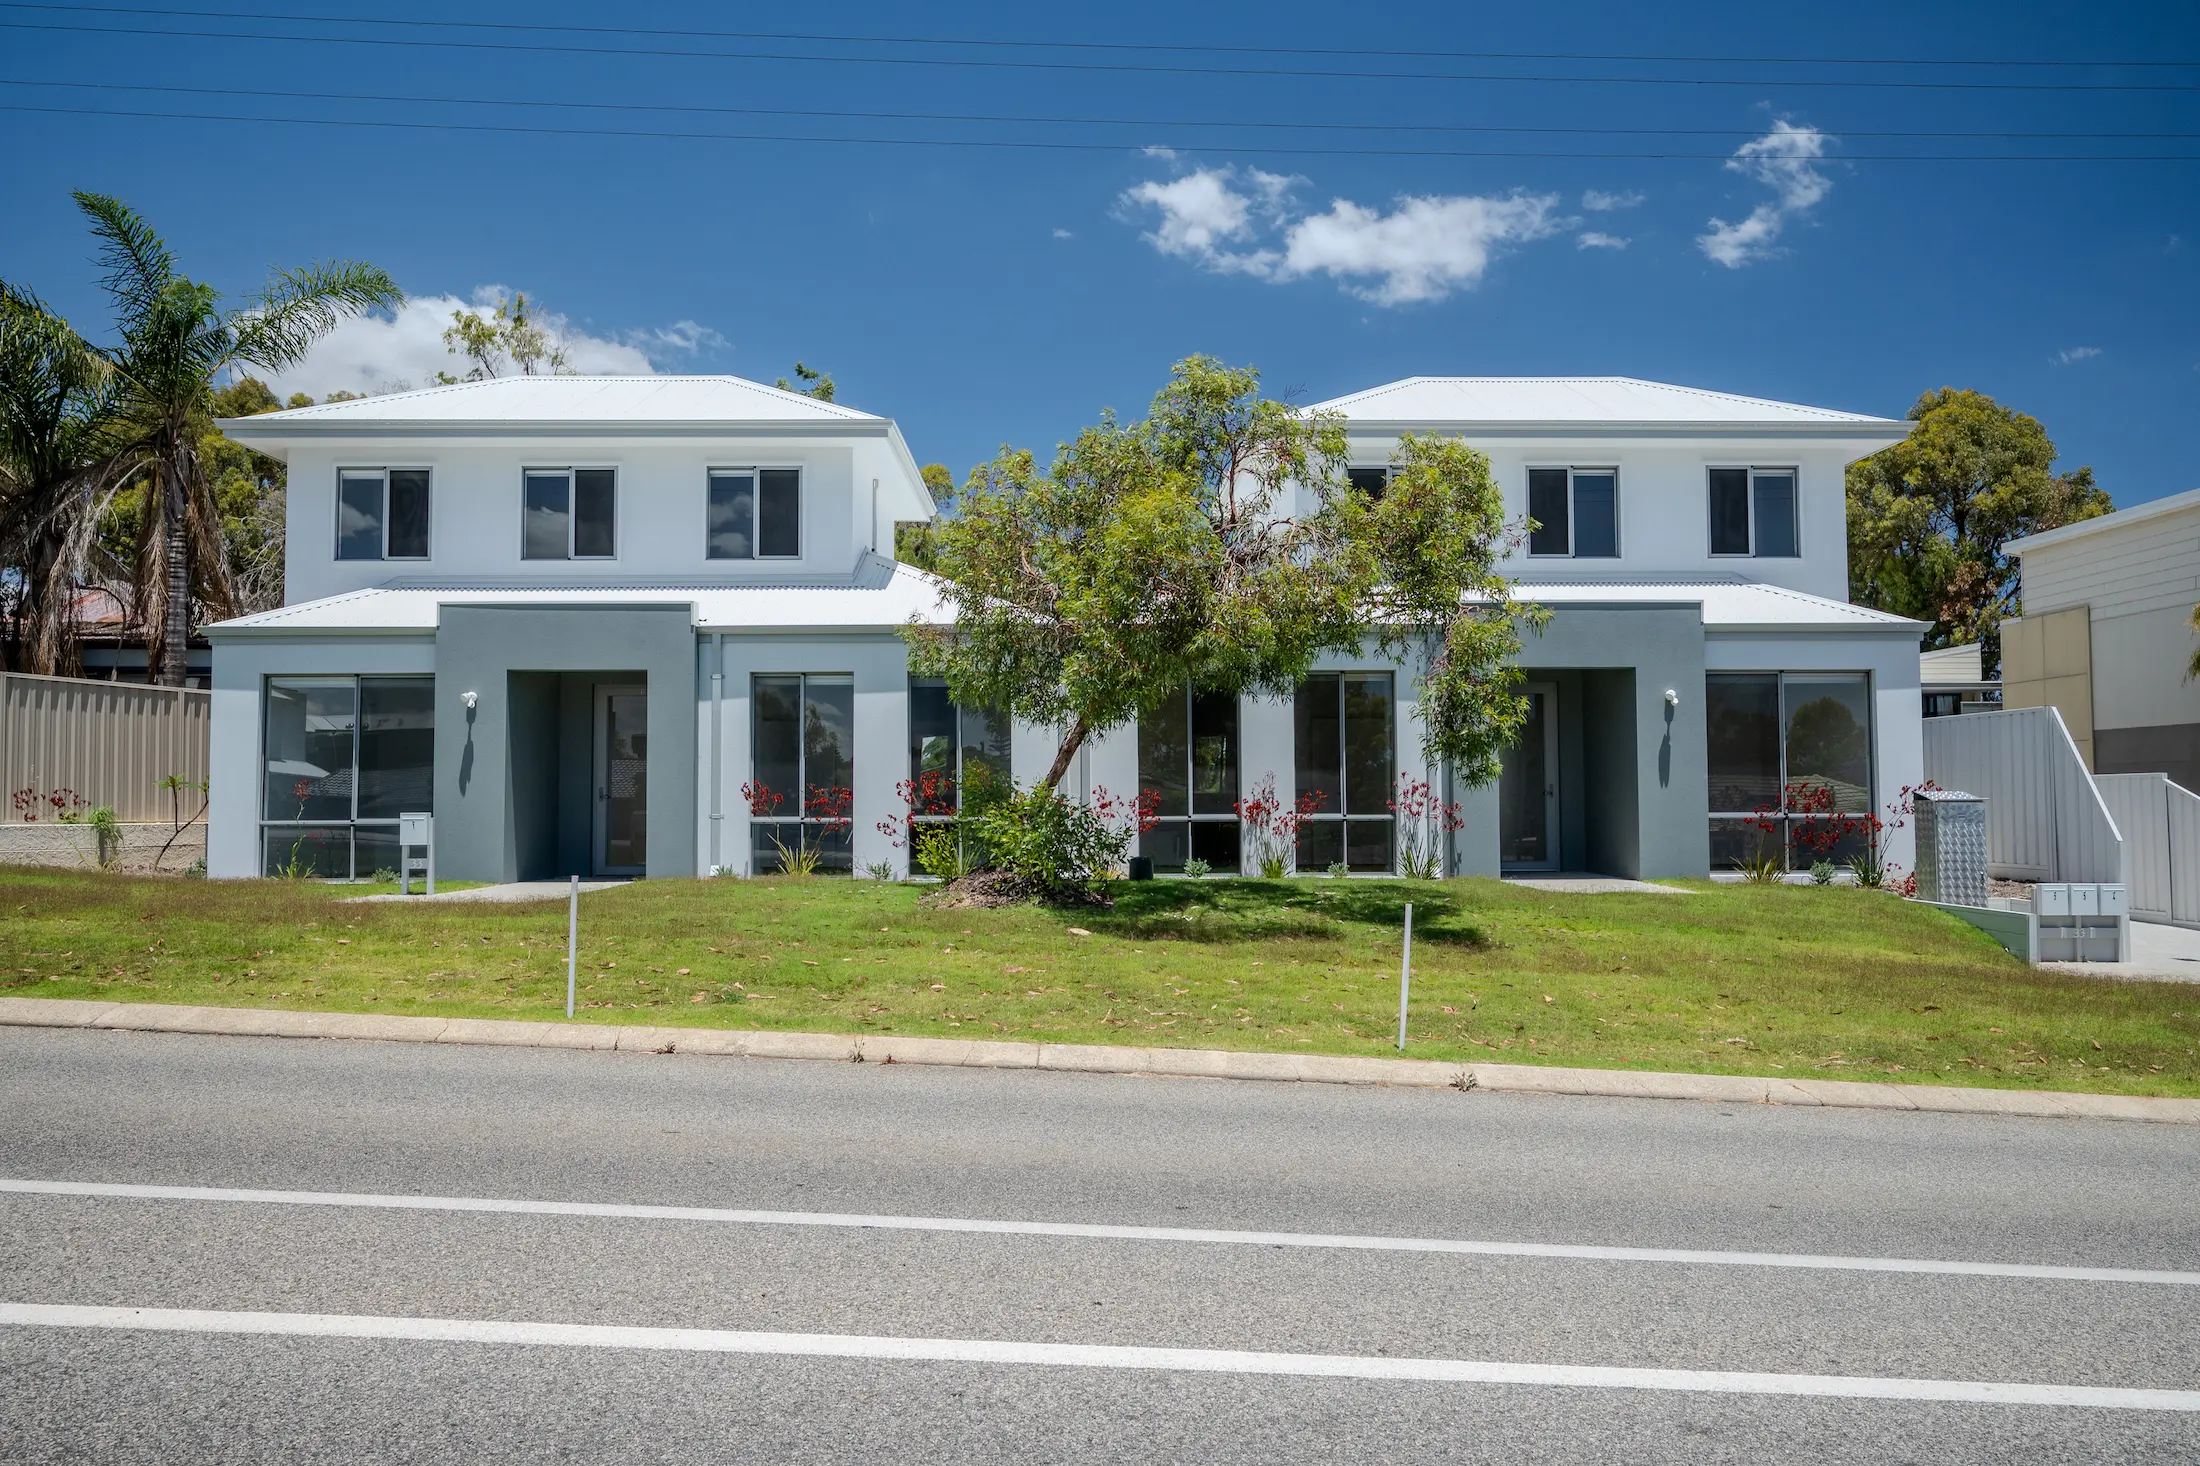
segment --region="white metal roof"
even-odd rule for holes
[[[1353,423],[1615,426],[1712,429],[1757,428],[1793,434],[1797,428],[1822,429],[1842,437],[1860,430],[1887,434],[1891,441],[1906,436],[1909,424],[1890,419],[1621,377],[1420,377],[1409,378],[1316,404],[1318,409],[1342,413]]]
[[[542,582],[457,586],[415,582],[361,590],[226,621],[206,628],[215,637],[237,634],[432,632],[443,604],[526,606],[692,604],[696,627],[704,631],[827,629],[876,630],[897,628],[915,616],[940,620],[947,615],[935,578],[910,566],[869,558],[852,582],[553,584]],[[1599,605],[1700,605],[1703,624],[1710,629],[1772,628],[1802,631],[1920,630],[1923,623],[1782,588],[1735,582],[1606,582],[1516,586],[1516,599],[1559,608]]]
[[[2200,489],[2194,489],[2004,543],[2003,552],[2017,555],[2128,527],[2189,510],[2200,510]]]
[[[223,427],[280,430],[302,424],[468,423],[486,421],[545,423],[626,421],[640,423],[776,422],[818,420],[880,420],[875,415],[729,375],[643,375],[597,376],[555,375],[551,376],[509,376],[357,398],[224,421]]]

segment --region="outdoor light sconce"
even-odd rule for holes
[[[479,699],[477,692],[468,690],[462,694],[461,699],[464,708],[470,712],[477,707]],[[1673,696],[1669,692],[1668,699]]]
[[[1677,690],[1669,688],[1663,694],[1664,703],[1668,710],[1674,710],[1678,707],[1680,700]]]

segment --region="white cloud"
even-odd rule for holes
[[[1591,212],[1608,212],[1634,208],[1645,202],[1647,195],[1639,191],[1609,192],[1591,189],[1583,193],[1580,206]]]
[[[1577,235],[1577,247],[1583,249],[1625,249],[1630,243],[1629,239],[1598,231],[1587,231]]]
[[[1150,180],[1125,191],[1118,200],[1118,215],[1141,218],[1156,210],[1160,221],[1142,236],[1158,250],[1216,272],[1247,274],[1279,285],[1315,274],[1330,275],[1349,294],[1385,306],[1436,300],[1479,282],[1495,255],[1505,246],[1544,237],[1565,226],[1554,217],[1557,195],[1403,197],[1388,213],[1338,197],[1320,214],[1294,215],[1290,195],[1303,178],[1227,167],[1196,169],[1168,181]]]
[[[1814,164],[1823,158],[1831,136],[1813,127],[1799,127],[1780,119],[1766,135],[1744,143],[1724,165],[1727,170],[1743,174],[1773,190],[1774,200],[1756,207],[1745,219],[1732,223],[1713,216],[1706,233],[1697,237],[1697,244],[1708,259],[1734,270],[1774,255],[1784,224],[1818,205],[1832,189],[1831,180]]]
[[[300,391],[322,398],[335,391],[376,392],[429,385],[440,371],[462,376],[468,364],[445,347],[442,337],[456,311],[485,315],[510,294],[502,285],[477,288],[470,301],[449,294],[413,297],[394,313],[352,318],[321,339],[298,366],[269,377],[269,384],[281,397]],[[672,362],[729,344],[719,332],[692,320],[606,337],[575,328],[564,315],[537,311],[531,315],[566,352],[568,371],[586,374],[649,374]]]
[[[2103,354],[2101,348],[2090,346],[2081,346],[2063,350],[2052,360],[2055,365],[2068,365],[2098,357]]]
[[[1074,237],[1073,231],[1063,228],[1056,227],[1052,232],[1052,237],[1058,240],[1066,240]]]

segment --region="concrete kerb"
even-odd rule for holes
[[[1511,1093],[1695,1100],[1722,1103],[1881,1109],[2048,1118],[2081,1118],[2200,1124],[2200,1100],[1909,1085],[1857,1081],[1589,1069],[1359,1057],[746,1030],[727,1030],[291,1011],[0,997],[0,1025],[244,1036],[345,1039],[1040,1070],[1067,1072],[1474,1090]]]

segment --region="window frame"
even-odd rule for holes
[[[370,465],[336,466],[333,486],[335,514],[332,524],[332,555],[335,562],[367,564],[386,562],[419,563],[433,559],[433,506],[435,497],[433,465],[392,463],[378,466]],[[428,476],[427,550],[419,555],[395,555],[390,552],[391,517],[389,504],[391,474],[401,472],[417,472]],[[363,478],[370,475],[378,476],[381,484],[380,505],[380,554],[373,558],[345,556],[342,552],[344,499],[343,491],[346,478]]]
[[[618,561],[623,543],[621,469],[617,463],[576,461],[561,465],[553,464],[523,465],[518,472],[518,551],[521,562],[536,564],[572,563],[576,561],[602,563]],[[530,556],[527,552],[527,486],[529,478],[561,474],[565,477],[567,486],[567,515],[566,554],[562,557]],[[577,498],[577,475],[584,471],[603,471],[612,474],[612,553],[608,555],[579,555],[573,550],[578,529]]]
[[[722,463],[707,465],[704,471],[704,545],[706,561],[723,564],[763,561],[798,561],[804,558],[807,497],[804,464],[760,462],[747,464]],[[718,556],[711,553],[711,483],[716,476],[746,474],[752,477],[749,533],[751,552],[748,556]],[[763,474],[768,471],[786,471],[796,474],[796,550],[791,554],[762,554],[761,534]]]
[[[1156,815],[1138,835],[1139,854],[1147,854],[1145,841],[1149,832],[1182,824],[1187,858],[1199,858],[1191,840],[1194,825],[1230,826],[1238,835],[1237,855],[1233,865],[1237,873],[1244,870],[1243,823],[1239,810],[1244,792],[1245,706],[1242,698],[1232,696],[1229,761],[1234,787],[1227,792],[1228,812],[1200,812],[1195,809],[1198,750],[1194,714],[1195,701],[1200,694],[1188,684],[1169,698],[1182,722],[1181,729],[1184,745],[1185,813]],[[1143,753],[1138,754],[1140,798],[1145,796]],[[1142,710],[1137,723],[1143,724],[1146,713]]]
[[[1788,689],[1791,681],[1805,682],[1856,678],[1862,683],[1865,714],[1866,810],[1836,812],[1859,818],[1879,813],[1878,713],[1876,677],[1869,669],[1851,668],[1807,669],[1718,668],[1705,673],[1705,702],[1708,710],[1712,678],[1772,678],[1776,683],[1776,724],[1777,774],[1774,788],[1781,807],[1778,813],[1766,816],[1781,823],[1779,846],[1783,870],[1792,870],[1793,826],[1826,816],[1791,812],[1786,806],[1786,794],[1791,782],[1788,745],[1791,708]],[[1755,810],[1740,811],[1713,809],[1707,811],[1708,823],[1747,822],[1760,818]]]
[[[1380,500],[1385,494],[1395,471],[1389,464],[1379,465],[1351,465],[1345,470],[1348,484],[1355,491],[1367,494],[1371,500]],[[1372,486],[1362,483],[1354,475],[1380,474],[1380,482]]]
[[[272,830],[344,829],[347,851],[346,876],[321,878],[330,882],[359,880],[356,834],[362,829],[396,831],[401,815],[360,817],[359,810],[366,714],[364,684],[395,681],[424,682],[430,687],[430,732],[432,750],[435,673],[428,672],[352,674],[304,673],[270,673],[261,675],[257,755],[260,816],[258,822],[261,874],[266,878],[268,833]],[[289,819],[271,818],[268,812],[268,725],[272,690],[277,683],[289,685],[318,684],[330,686],[347,685],[352,689],[348,807],[347,815]],[[424,812],[433,814],[434,755],[431,751],[429,794]]]
[[[814,837],[821,838],[825,826],[845,823],[849,865],[844,872],[835,858],[818,866],[821,874],[853,874],[856,775],[854,737],[854,678],[852,672],[820,671],[754,671],[749,678],[749,778],[757,783],[758,725],[762,702],[756,693],[762,681],[796,681],[796,751],[795,814],[757,814],[752,807],[748,810],[748,858],[752,875],[768,873],[757,869],[759,828],[766,826],[797,826],[797,843],[806,850]],[[809,747],[805,731],[811,682],[845,685],[849,688],[851,709],[848,784],[850,802],[849,813],[838,820],[810,813],[808,793],[810,788]]]
[[[967,707],[949,696],[948,705],[954,714],[953,769],[954,806],[951,811],[923,813],[911,809],[908,816],[913,824],[949,824],[963,815],[966,784],[965,755],[973,741],[966,731],[966,719],[978,719],[981,731],[989,724],[997,724],[1009,735],[1012,758],[1014,721],[1005,714],[991,714],[983,709]],[[914,707],[912,702],[910,709],[911,730],[909,779],[913,785],[924,776],[918,763],[919,749],[913,735]],[[946,690],[942,679],[913,679],[909,683],[912,694],[919,688]],[[1013,789],[1013,764],[1003,779]]]
[[[1804,558],[1804,531],[1802,509],[1802,478],[1799,465],[1726,462],[1705,463],[1706,553],[1708,558],[1730,561],[1752,559],[1800,560]],[[1758,548],[1757,482],[1760,475],[1785,475],[1790,479],[1794,522],[1794,549],[1791,554],[1766,554]],[[1718,470],[1742,471],[1746,474],[1745,506],[1748,523],[1749,550],[1742,552],[1717,550],[1715,539],[1715,507],[1712,500],[1712,473]]]
[[[1523,467],[1527,476],[1527,499],[1525,510],[1529,518],[1533,516],[1533,474],[1539,471],[1564,471],[1567,475],[1567,549],[1563,552],[1539,552],[1533,549],[1532,533],[1525,553],[1530,558],[1548,561],[1571,559],[1617,560],[1624,556],[1624,545],[1621,529],[1621,475],[1619,465],[1530,462]],[[1609,475],[1612,480],[1612,529],[1613,551],[1609,556],[1583,556],[1577,551],[1579,515],[1575,480],[1582,474]]]
[[[1388,825],[1388,863],[1382,867],[1362,867],[1365,874],[1394,873],[1398,863],[1398,818],[1389,803],[1398,783],[1398,738],[1401,710],[1398,699],[1398,677],[1394,669],[1378,667],[1311,668],[1294,692],[1292,704],[1294,781],[1303,762],[1297,745],[1298,699],[1307,694],[1307,685],[1319,676],[1336,679],[1336,712],[1338,735],[1338,759],[1335,771],[1337,794],[1335,808],[1325,807],[1302,818],[1298,834],[1303,838],[1305,826],[1334,824],[1339,826],[1339,848],[1350,870],[1351,824]],[[1348,769],[1351,763],[1347,681],[1354,678],[1387,678],[1389,717],[1387,744],[1388,778],[1383,806],[1376,812],[1354,811],[1350,806]],[[1294,862],[1298,859],[1295,839]]]

